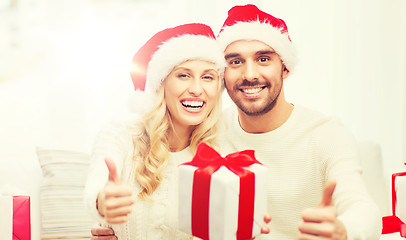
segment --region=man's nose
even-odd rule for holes
[[[243,74],[243,79],[246,80],[251,81],[256,80],[259,78],[259,74],[258,70],[257,65],[254,61],[250,60],[248,61],[246,61],[246,62]]]

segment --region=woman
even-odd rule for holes
[[[218,121],[221,110],[222,76],[225,65],[223,55],[217,48],[212,30],[204,24],[187,24],[161,31],[155,35],[134,55],[133,62],[132,79],[138,96],[134,103],[143,108],[138,110],[140,117],[135,121],[124,124],[115,124],[104,129],[96,139],[91,169],[86,187],[85,199],[88,210],[101,222],[111,224],[119,239],[190,239],[190,236],[177,230],[177,166],[181,163],[191,160],[198,144],[204,142],[215,147],[216,135],[219,129]]]

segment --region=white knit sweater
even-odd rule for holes
[[[254,149],[257,160],[269,167],[268,210],[272,217],[270,234],[257,237],[256,239],[273,239],[282,240],[297,239],[298,232],[297,227],[299,223],[302,210],[309,207],[315,207],[321,199],[322,189],[328,179],[337,179],[337,185],[332,199],[338,211],[338,217],[345,225],[349,240],[370,240],[379,239],[381,228],[381,218],[378,208],[367,192],[360,174],[361,170],[357,163],[357,152],[356,143],[353,137],[345,127],[336,119],[324,116],[319,113],[300,106],[296,106],[288,120],[279,128],[271,132],[260,134],[249,134],[242,129],[238,122],[238,114],[234,106],[226,111],[225,115],[229,124],[229,130],[220,144],[222,155],[247,149]]]
[[[189,148],[176,153],[171,153],[167,163],[163,170],[163,180],[159,187],[155,190],[151,196],[152,201],[138,199],[133,206],[133,209],[126,223],[112,226],[118,239],[125,240],[186,239],[193,239],[190,235],[177,230],[178,214],[178,170],[177,166],[181,163],[191,161],[193,155]],[[130,133],[127,126],[123,124],[112,124],[101,131],[98,135],[95,143],[91,166],[85,192],[85,203],[89,211],[96,221],[107,225],[96,209],[96,198],[98,193],[106,184],[108,177],[108,172],[104,162],[104,157],[110,157],[115,161],[120,178],[122,183],[132,188],[135,194],[139,193],[142,188],[136,183],[135,176],[136,163],[132,160],[134,150]]]
[[[337,179],[337,185],[333,198],[338,211],[339,217],[346,227],[349,240],[370,240],[379,239],[381,228],[381,222],[379,210],[367,193],[360,175],[361,170],[356,162],[357,154],[355,140],[346,128],[336,119],[325,117],[318,113],[296,105],[290,117],[282,126],[275,130],[264,134],[248,134],[239,127],[237,112],[234,107],[228,109],[225,113],[229,128],[227,134],[219,140],[222,155],[247,149],[254,149],[257,159],[269,167],[270,173],[269,177],[268,208],[272,217],[270,234],[259,236],[255,239],[274,239],[283,240],[296,239],[298,232],[297,228],[302,210],[309,207],[314,207],[319,203],[323,186],[328,179]],[[178,205],[177,194],[177,165],[182,162],[191,161],[192,155],[188,148],[180,152],[171,154],[169,162],[164,171],[164,181],[152,196],[155,202],[137,201],[127,223],[112,226],[120,240],[127,239],[146,239],[150,240],[161,239],[191,239],[191,237],[177,230],[177,209]],[[122,174],[122,181],[134,188],[136,194],[140,189],[133,179],[135,165],[132,161],[133,149],[131,137],[124,125],[112,125],[101,132],[96,140],[91,168],[86,188],[85,201],[88,209],[98,222],[105,222],[98,213],[95,206],[97,193],[104,187],[108,177],[108,173],[103,158],[108,156],[115,160],[118,168]]]

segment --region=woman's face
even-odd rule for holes
[[[217,102],[217,98],[219,97],[219,76],[215,64],[211,62],[200,60],[188,60],[173,69],[164,82],[164,90],[167,107],[171,115],[171,118],[175,128],[180,127],[186,127],[195,126],[203,122],[207,117]]]

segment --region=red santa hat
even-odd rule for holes
[[[240,40],[258,40],[272,47],[280,57],[282,61],[288,70],[292,71],[297,61],[296,51],[290,39],[287,26],[284,21],[260,10],[255,5],[250,4],[242,6],[235,6],[228,11],[228,17],[225,21],[217,39],[220,45],[220,48],[224,51],[230,43]]]
[[[157,91],[166,77],[167,77],[174,67],[188,60],[202,60],[215,63],[221,75],[224,70],[225,62],[223,54],[219,49],[215,39],[215,35],[210,27],[204,24],[196,23],[191,23],[163,30],[157,33],[146,42],[133,57],[132,62],[131,76],[135,90],[147,91],[153,93]]]

